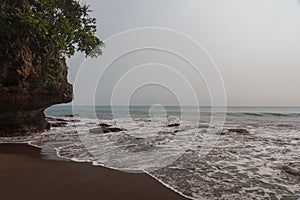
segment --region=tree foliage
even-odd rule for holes
[[[1,43],[0,47],[1,57],[6,56],[13,58],[13,51],[21,44],[26,44],[43,53],[55,52],[59,57],[70,56],[74,55],[76,50],[83,52],[88,56],[94,57],[100,55],[103,42],[95,36],[96,28],[96,19],[89,16],[89,6],[85,5],[81,5],[78,1],[74,0],[1,0],[0,7],[0,33]]]
[[[0,7],[0,65],[5,62],[10,64],[15,72],[19,71],[24,66],[17,57],[21,54],[23,55],[22,49],[26,48],[30,53],[34,59],[33,64],[36,68],[40,67],[39,73],[36,77],[34,81],[45,86],[60,80],[62,69],[61,62],[66,56],[70,57],[77,51],[83,52],[86,56],[95,57],[99,56],[102,52],[103,42],[95,36],[96,30],[96,19],[89,16],[90,11],[88,5],[82,5],[76,0],[0,0]],[[15,77],[12,82],[16,85],[19,78]],[[21,61],[24,63],[24,59]]]

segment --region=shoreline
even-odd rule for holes
[[[1,197],[5,199],[50,199],[95,199],[115,200],[119,199],[130,200],[141,199],[146,200],[150,199],[179,200],[186,200],[186,198],[172,190],[147,174],[135,174],[123,172],[99,166],[95,167],[90,163],[79,163],[68,160],[62,161],[56,161],[43,159],[40,148],[34,147],[27,144],[0,144],[0,158],[1,162],[0,169],[0,179]]]

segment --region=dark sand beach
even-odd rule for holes
[[[71,199],[73,200],[80,199],[127,200],[160,200],[182,200],[187,199],[167,188],[152,178],[145,174],[136,174],[121,172],[115,170],[107,169],[103,167],[95,167],[88,163],[79,163],[68,161],[53,161],[42,159],[40,149],[23,144],[0,144],[0,185],[1,199],[5,200],[26,199],[64,199],[62,200]]]

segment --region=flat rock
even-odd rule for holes
[[[100,123],[99,126],[102,127],[111,127],[112,125],[104,123]]]
[[[168,124],[167,127],[177,127],[181,125],[178,123],[171,123],[173,124]]]
[[[221,134],[222,135],[224,135],[228,133],[232,133],[245,134],[249,134],[249,132],[245,129],[239,129],[233,128],[231,129],[227,129],[222,131]]]
[[[95,133],[99,134],[100,133],[104,133],[117,132],[126,131],[126,129],[122,129],[117,127],[101,127],[99,128],[94,128],[89,130],[90,133]]]
[[[55,123],[51,123],[51,125],[50,123],[51,127],[64,127],[69,123],[65,122],[57,122]]]

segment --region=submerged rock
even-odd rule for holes
[[[121,135],[113,135],[109,136],[109,139],[112,141],[114,141],[118,143],[122,143],[135,142],[137,140],[142,140],[139,138],[137,138],[133,136],[127,134],[123,134]]]
[[[282,170],[287,173],[294,176],[299,176],[300,178],[300,170],[297,169],[293,167],[286,165],[282,167]]]
[[[50,124],[52,128],[53,127],[64,127],[69,123],[65,122],[55,122]]]
[[[244,129],[237,129],[233,128],[235,129],[227,129],[222,131],[221,134],[222,135],[224,135],[228,133],[232,133],[245,134],[249,134],[248,130]]]
[[[111,127],[112,125],[104,123],[100,123],[99,126],[102,127]]]
[[[198,128],[203,129],[208,129],[210,127],[209,124],[200,124],[199,123]]]
[[[104,133],[117,132],[126,131],[126,129],[124,129],[116,127],[111,127],[111,125],[106,124],[106,126],[102,126],[99,128],[94,128],[89,130],[90,133]]]
[[[55,118],[55,121],[63,122],[67,122],[68,120],[63,119],[59,118]]]
[[[68,114],[70,115],[63,115],[66,117],[74,117],[74,115],[72,114]]]
[[[46,117],[47,122],[48,121],[50,121],[51,124],[54,124],[58,122],[65,122],[66,125],[67,123],[68,122],[72,122],[73,123],[80,122],[80,120],[76,119],[64,119],[60,118]]]
[[[238,133],[248,134],[249,133],[248,130],[244,129],[228,129],[229,132],[233,132]]]
[[[123,129],[116,127],[109,127],[104,129],[102,128],[104,133],[113,132],[117,132],[124,131],[127,129]]]

